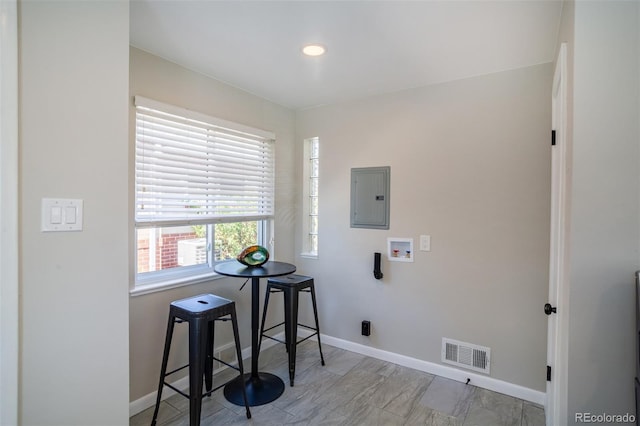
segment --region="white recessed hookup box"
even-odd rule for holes
[[[387,257],[389,261],[406,262],[414,262],[413,245],[413,238],[387,238]]]
[[[79,199],[60,199],[42,198],[42,215],[41,232],[56,232],[81,231],[83,224],[83,200]]]

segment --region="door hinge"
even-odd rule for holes
[[[552,130],[551,135],[551,145],[554,146],[556,145],[556,131],[554,130]]]
[[[547,366],[546,380],[549,381],[551,381],[551,366]]]

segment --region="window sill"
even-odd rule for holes
[[[318,255],[319,254],[315,253],[303,252],[305,253],[300,253],[300,257],[308,259],[318,259]]]
[[[176,278],[171,280],[141,284],[137,284],[134,288],[130,290],[130,296],[134,297],[168,290],[195,284],[199,284],[205,282],[222,278],[224,276],[209,272],[209,273],[193,276]]]

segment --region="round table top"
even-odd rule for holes
[[[222,275],[236,277],[259,277],[270,277],[286,275],[290,274],[296,271],[296,266],[288,263],[275,261],[269,261],[260,266],[254,266],[250,267],[242,264],[236,260],[220,263],[219,263],[214,266],[214,271]]]

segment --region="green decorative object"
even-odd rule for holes
[[[269,258],[269,253],[267,249],[259,245],[253,245],[246,248],[237,256],[237,260],[241,263],[247,266],[253,267],[254,266],[259,266],[267,262]]]

